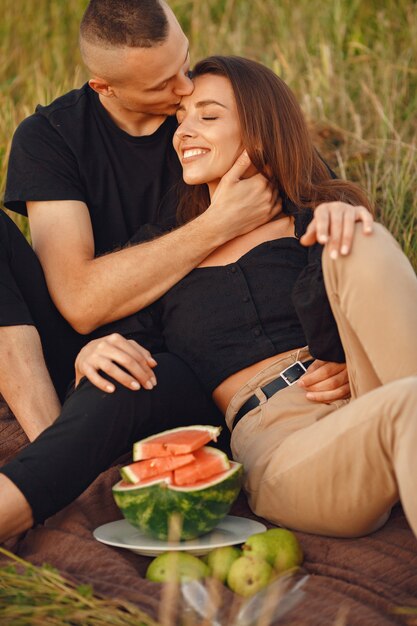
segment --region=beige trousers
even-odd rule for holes
[[[373,531],[386,522],[392,506],[400,499],[411,527],[417,537],[417,281],[415,273],[393,237],[378,223],[372,236],[364,236],[357,225],[353,249],[349,256],[331,260],[325,249],[323,257],[323,269],[326,288],[345,350],[352,394],[352,400],[325,404],[308,401],[303,390],[295,384],[282,390],[267,400],[260,389],[298,358],[302,361],[309,359],[308,349],[304,349],[276,362],[252,378],[232,399],[226,413],[227,426],[231,429],[235,413],[254,392],[261,401],[260,405],[242,418],[233,430],[231,442],[234,458],[245,465],[245,486],[253,512],[279,525],[312,533],[348,537],[359,536]]]

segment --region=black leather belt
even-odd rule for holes
[[[293,384],[305,373],[307,368],[313,363],[313,359],[302,363],[298,361],[293,364],[282,371],[278,377],[260,389],[268,399],[269,398],[282,389]],[[252,395],[241,407],[235,416],[232,428],[233,429],[242,417],[251,410],[259,405],[260,401],[256,395]]]

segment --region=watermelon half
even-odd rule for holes
[[[185,540],[193,539],[209,532],[226,516],[237,497],[241,488],[243,469],[241,464],[230,461],[230,468],[207,479],[183,486],[173,484],[174,477],[172,472],[135,484],[119,481],[113,488],[113,496],[124,517],[133,525],[149,536],[162,540],[168,540],[170,520],[179,517],[181,531],[178,539]]]
[[[132,524],[150,536],[161,540],[174,539],[170,534],[170,525],[175,522],[176,534],[175,539],[189,540],[210,532],[227,514],[238,495],[241,487],[243,470],[241,464],[229,461],[226,454],[220,450],[204,445],[210,441],[216,440],[221,430],[219,427],[198,425],[172,429],[144,439],[134,444],[133,458],[135,463],[121,468],[122,480],[113,487],[113,496],[125,518]]]

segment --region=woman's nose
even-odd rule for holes
[[[175,134],[180,138],[197,136],[196,135],[196,131],[191,119],[184,119],[181,123],[180,125],[177,129]]]

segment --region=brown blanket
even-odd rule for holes
[[[389,521],[383,529],[367,537],[354,540],[332,539],[297,533],[305,552],[305,568],[310,576],[304,588],[306,592],[302,602],[277,623],[287,626],[321,626],[345,623],[351,626],[383,626],[394,624],[417,624],[417,617],[401,616],[392,612],[395,606],[417,606],[417,545],[400,507],[396,507]],[[144,574],[151,559],[134,554],[128,550],[111,548],[94,540],[91,532],[99,525],[122,518],[112,499],[111,487],[118,479],[118,467],[113,467],[98,477],[94,484],[71,505],[45,523],[29,531],[18,540],[10,541],[4,546],[35,564],[49,563],[55,566],[65,575],[75,581],[92,584],[96,593],[132,601],[157,618],[161,586],[144,580]],[[0,464],[12,457],[28,441],[4,403],[0,402]],[[231,512],[236,515],[255,519],[242,495]],[[224,594],[226,603],[231,603],[232,595],[225,587]]]

